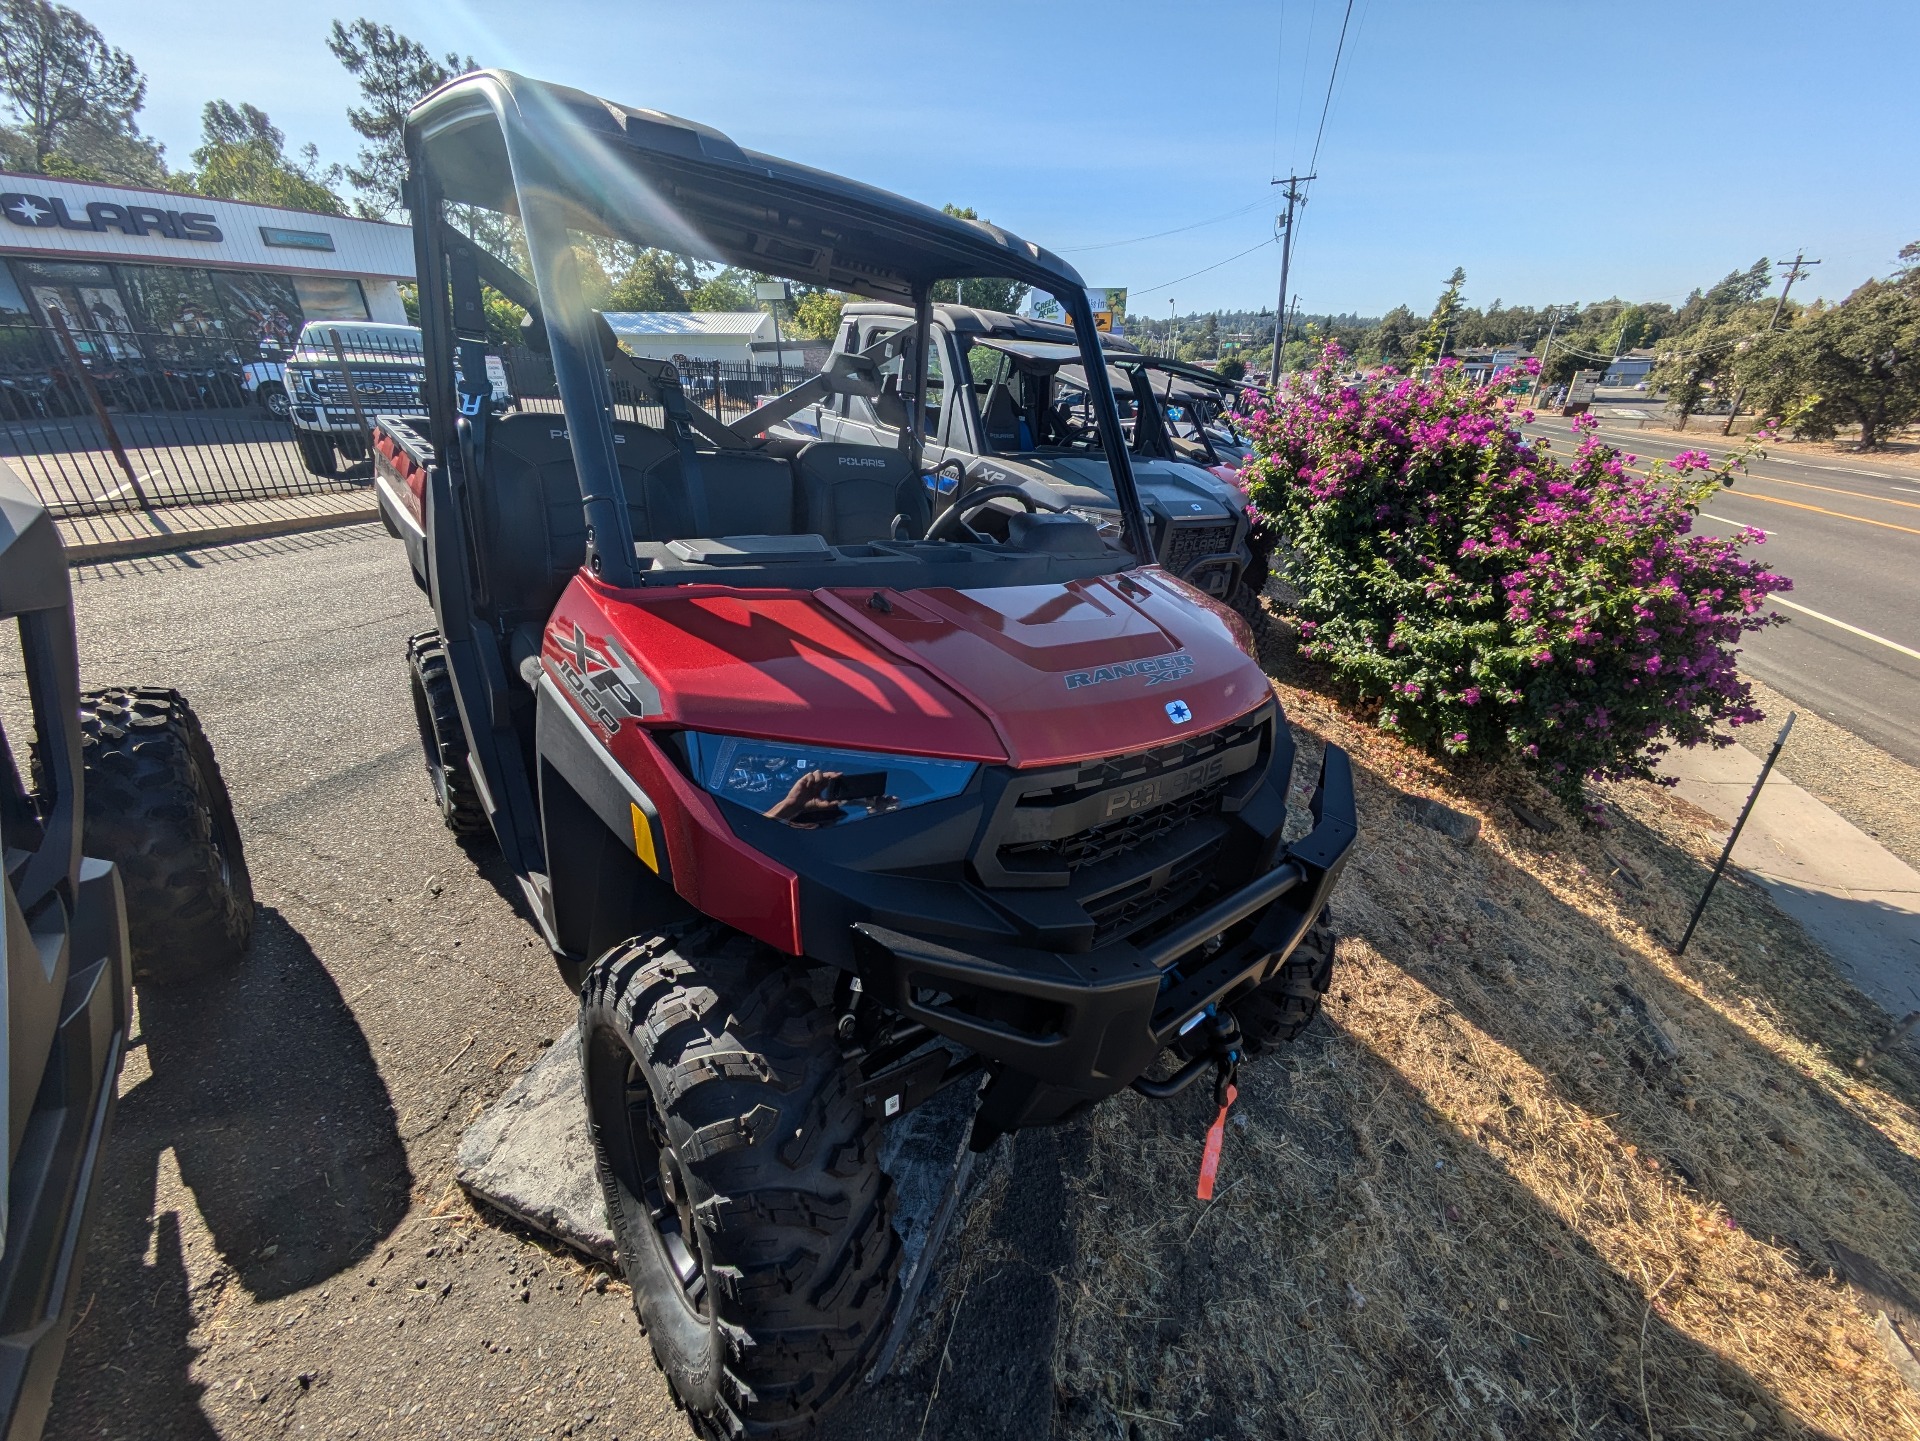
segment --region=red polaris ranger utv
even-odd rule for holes
[[[379,498],[439,621],[409,646],[414,700],[434,791],[453,831],[495,836],[579,1005],[582,1079],[611,1223],[640,1317],[677,1396],[709,1434],[783,1436],[804,1433],[870,1364],[897,1296],[900,1248],[880,1129],[950,1083],[972,1082],[977,1149],[1016,1128],[1062,1121],[1125,1087],[1164,1097],[1300,1030],[1314,1015],[1333,960],[1323,905],[1354,836],[1350,767],[1329,747],[1304,838],[1282,842],[1294,744],[1237,616],[1156,567],[1083,282],[1062,260],[1005,232],[738,146],[711,128],[496,71],[451,81],[417,105],[406,131],[429,415],[376,424]],[[960,277],[1009,277],[1052,294],[1072,316],[1116,525],[1098,526],[1021,483],[948,483],[921,463],[952,380],[929,362],[930,286]],[[582,290],[581,254],[646,246],[910,307],[912,322],[793,386],[771,371],[746,390],[705,361],[676,366],[627,353]],[[811,440],[778,423],[809,405],[853,399],[878,419],[869,444]],[[507,347],[511,403],[495,400],[483,286],[525,308],[524,344]]]

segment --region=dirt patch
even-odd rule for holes
[[[1085,1163],[1066,1174],[1076,1239],[1054,1354],[1059,1430],[1071,1437],[1836,1436],[1915,1434],[1920,1406],[1875,1337],[1877,1305],[1834,1274],[1838,1256],[1862,1256],[1910,1293],[1920,1281],[1920,1069],[1910,1052],[1882,1058],[1864,1075],[1850,1068],[1884,1023],[1797,928],[1747,883],[1726,884],[1684,961],[1668,954],[1720,837],[1702,813],[1648,785],[1610,791],[1611,831],[1578,831],[1538,791],[1499,774],[1458,777],[1349,718],[1304,682],[1276,625],[1269,669],[1308,750],[1332,738],[1354,755],[1363,835],[1335,903],[1342,958],[1324,1022],[1281,1058],[1250,1068],[1228,1137],[1219,1198],[1209,1207],[1192,1198],[1209,1099],[1197,1092],[1168,1105],[1122,1096],[1089,1118]],[[1406,796],[1437,798],[1482,820],[1480,840],[1466,845],[1414,820]],[[1563,823],[1545,834],[1518,820],[1510,801]]]
[[[1760,682],[1749,678],[1757,706],[1768,716],[1764,723],[1735,731],[1740,745],[1757,756],[1765,757],[1789,711],[1799,715],[1776,768],[1915,868],[1920,868],[1920,769],[1898,759]]]

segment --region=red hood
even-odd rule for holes
[[[569,588],[547,630],[549,666],[577,655],[576,625],[589,647],[605,651],[609,637],[658,693],[658,719],[650,696],[644,722],[825,745],[1036,766],[1140,749],[1223,724],[1245,713],[1271,693],[1264,676],[1237,643],[1225,614],[1196,591],[1154,569],[1129,575],[1051,586],[885,592],[886,611],[871,605],[872,591],[740,591],[715,587],[639,593],[609,590],[584,580]]]

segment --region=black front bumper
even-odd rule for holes
[[[994,1063],[995,1079],[988,1103],[999,1131],[1060,1119],[1140,1077],[1196,1013],[1268,978],[1281,967],[1320,914],[1356,836],[1351,767],[1343,750],[1327,746],[1311,806],[1315,824],[1310,834],[1282,849],[1275,865],[1149,941],[1122,940],[1079,954],[973,945],[963,949],[866,920],[852,926],[859,971],[885,1004]]]

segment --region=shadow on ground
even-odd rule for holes
[[[305,940],[275,908],[261,907],[249,956],[236,972],[190,988],[140,992],[138,1037],[128,1063],[86,1260],[79,1311],[49,1426],[49,1435],[127,1435],[129,1417],[139,1417],[141,1435],[171,1438],[213,1435],[199,1404],[203,1388],[190,1374],[197,1351],[191,1339],[231,1285],[266,1300],[316,1285],[366,1257],[397,1226],[407,1210],[412,1179],[387,1091],[351,1010]],[[210,1236],[214,1255],[197,1254]]]

